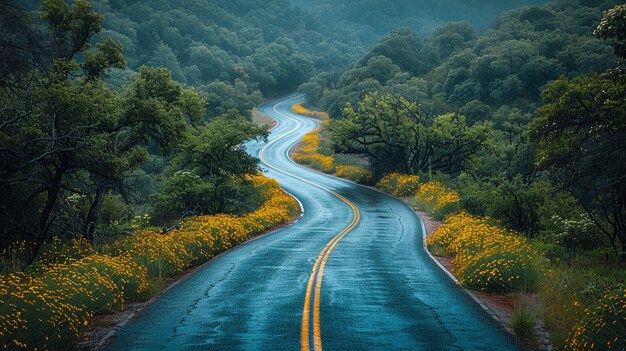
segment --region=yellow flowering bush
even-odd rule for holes
[[[123,291],[106,275],[99,272],[97,268],[83,263],[79,260],[69,265],[55,264],[47,266],[45,274],[29,275],[18,273],[0,276],[0,319],[2,327],[0,331],[0,339],[5,348],[52,349],[66,348],[77,341],[88,328],[94,313],[100,313],[122,308],[123,304]]]
[[[336,172],[337,176],[351,180],[358,183],[369,183],[372,179],[372,173],[360,167],[354,166],[342,165],[340,164],[336,166]]]
[[[41,257],[30,274],[19,273],[0,275],[0,342],[5,349],[60,349],[76,343],[89,328],[93,315],[123,308],[125,301],[136,299],[146,293],[148,286],[148,277],[163,277],[178,274],[188,267],[204,262],[219,253],[247,240],[253,235],[290,220],[300,210],[296,200],[282,190],[276,181],[260,175],[249,175],[248,180],[261,190],[262,204],[257,210],[242,216],[226,215],[197,216],[185,220],[180,227],[166,234],[143,229],[102,248],[107,254],[98,254],[87,241],[80,239],[67,243],[57,239],[51,241],[44,249]]]
[[[457,192],[447,189],[442,183],[435,181],[430,181],[421,185],[415,195],[416,198],[420,203],[434,211],[440,210],[445,206],[452,203],[458,203],[460,199]]]
[[[309,165],[326,173],[335,173],[335,163],[333,157],[324,155],[318,153],[320,138],[319,133],[322,127],[319,127],[315,130],[306,134],[300,142],[297,152],[294,153],[293,158],[296,162]]]
[[[68,263],[87,256],[95,254],[95,251],[90,243],[83,238],[74,239],[69,242],[61,240],[60,238],[55,237],[42,247],[41,251],[38,256],[35,266],[52,264],[54,263],[63,264]]]
[[[302,102],[292,105],[291,110],[293,112],[301,115],[323,119],[328,119],[329,117],[328,113],[317,111],[313,111],[306,108],[302,106],[303,102]]]
[[[586,310],[583,317],[571,332],[565,346],[565,350],[626,350],[626,289],[622,288],[611,291],[607,291],[594,308]]]
[[[300,143],[298,152],[301,154],[310,155],[317,153],[319,147],[320,139],[318,132],[318,128],[314,131],[306,134],[302,139]]]
[[[184,238],[176,238],[172,235],[162,235],[158,232],[150,230],[140,230],[131,235],[123,238],[117,241],[112,245],[111,252],[115,255],[127,254],[138,264],[146,267],[149,275],[161,278],[178,274],[190,266],[191,257],[184,248],[183,242]]]
[[[526,239],[497,226],[488,223],[486,219],[474,217],[465,212],[461,212],[447,217],[442,227],[437,230],[427,238],[427,246],[436,246],[448,255],[452,256],[453,272],[464,286],[483,291],[511,292],[535,289],[539,277],[535,262],[536,254]]]
[[[297,202],[289,194],[284,193],[277,182],[260,175],[249,175],[248,180],[252,182],[255,187],[262,189],[263,204],[259,209],[244,216],[227,215],[223,214],[192,217],[182,222],[180,228],[173,230],[166,235],[150,230],[141,230],[132,235],[119,240],[111,246],[111,250],[116,254],[126,253],[137,263],[146,267],[150,276],[165,277],[176,275],[188,268],[210,259],[217,254],[246,241],[253,235],[289,220],[298,210]]]
[[[297,150],[293,155],[293,160],[299,163],[309,165],[313,168],[317,169],[329,174],[336,173],[337,176],[346,178],[361,183],[371,181],[371,173],[361,167],[336,164],[332,156],[323,155],[318,153],[320,141],[319,134],[321,130],[321,126],[315,130],[306,134],[300,142]]]
[[[316,169],[318,169],[325,173],[334,173],[336,169],[333,157],[319,154],[308,155],[294,154],[294,160],[299,163],[309,165]]]
[[[382,177],[376,185],[376,187],[390,194],[397,196],[403,197],[408,196],[412,196],[418,191],[419,187],[419,182],[420,178],[416,175],[410,175],[402,174],[394,172],[395,173],[389,173]]]

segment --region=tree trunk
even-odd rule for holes
[[[102,187],[98,187],[95,194],[95,197],[91,205],[86,218],[85,223],[84,234],[84,238],[91,242],[93,239],[96,228],[96,226],[104,199],[105,195],[105,189]]]
[[[56,173],[51,180],[50,187],[47,194],[47,198],[45,206],[41,214],[36,227],[35,244],[31,254],[25,265],[27,266],[31,265],[36,259],[42,246],[47,239],[50,228],[54,220],[51,216],[55,206],[61,189],[61,185],[65,170],[65,163],[62,161],[62,165],[58,168]]]

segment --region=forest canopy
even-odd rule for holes
[[[626,258],[626,237],[623,230],[623,167],[625,154],[623,142],[624,100],[623,64],[624,52],[624,6],[610,0],[590,4],[586,1],[558,0],[543,5],[523,7],[509,11],[494,19],[486,30],[481,31],[469,22],[451,22],[438,27],[425,37],[409,27],[395,29],[384,36],[352,66],[339,74],[320,74],[300,86],[309,105],[321,107],[334,118],[330,127],[335,152],[353,154],[365,158],[376,177],[395,172],[433,176],[445,180],[461,190],[463,207],[475,215],[488,215],[531,237],[541,236],[548,242],[565,242],[553,236],[566,221],[588,217],[592,224],[584,233],[578,233],[579,243],[567,249],[613,246],[615,252]]]
[[[54,237],[70,238],[81,237],[91,241],[121,234],[129,230],[135,216],[146,214],[150,224],[169,226],[188,214],[239,213],[248,212],[259,204],[256,191],[244,177],[257,171],[257,159],[250,156],[239,145],[249,140],[265,138],[267,129],[257,126],[243,116],[261,99],[253,93],[249,105],[223,106],[222,102],[211,106],[216,117],[207,116],[207,101],[228,101],[229,95],[247,91],[238,80],[233,85],[212,83],[198,90],[177,82],[168,68],[141,66],[122,86],[108,85],[109,74],[127,68],[121,42],[108,38],[97,41],[96,34],[102,31],[103,16],[93,10],[88,1],[76,0],[70,6],[61,0],[44,0],[39,10],[41,21],[12,4],[3,3],[3,16],[1,49],[4,58],[0,83],[0,237],[3,248],[15,242],[28,242],[30,249],[26,264],[33,263],[43,245]],[[181,171],[191,180],[175,192],[173,184],[181,185]]]

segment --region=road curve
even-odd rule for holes
[[[304,209],[304,216],[295,224],[237,247],[216,258],[192,275],[171,288],[115,333],[105,348],[112,350],[310,350],[517,350],[510,336],[432,262],[422,248],[422,229],[419,218],[403,203],[381,193],[301,167],[288,159],[288,150],[318,124],[314,120],[291,113],[288,108],[302,97],[292,95],[260,106],[261,110],[279,121],[267,143],[248,143],[247,148],[251,154],[261,156],[266,174],[278,180],[284,188],[300,200]]]

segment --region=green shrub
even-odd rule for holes
[[[434,218],[440,221],[445,219],[448,215],[459,212],[461,209],[461,204],[458,202],[448,202],[441,205],[442,206],[436,208],[432,211]]]
[[[366,184],[370,182],[372,178],[372,173],[363,168],[356,166],[350,166],[339,164],[336,167],[337,176],[349,179],[357,183]]]

